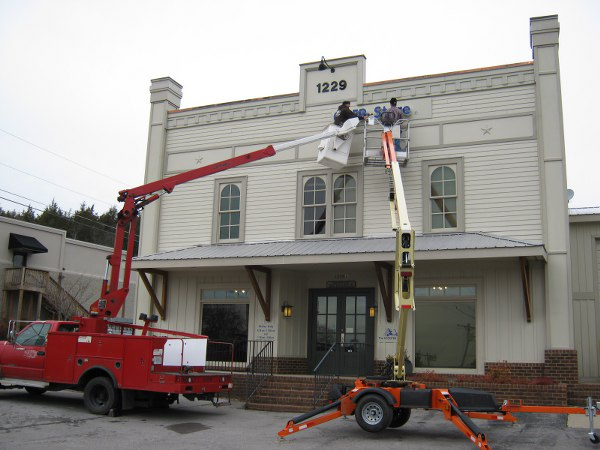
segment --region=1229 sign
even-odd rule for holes
[[[339,80],[341,81],[336,81],[320,83],[316,85],[318,93],[325,93],[341,91],[345,90],[347,88],[347,84],[346,80]]]

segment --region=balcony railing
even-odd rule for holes
[[[45,292],[50,277],[48,272],[29,268],[9,268],[5,270],[5,275],[4,290],[17,290],[21,289],[29,291]]]
[[[62,319],[66,319],[76,315],[81,316],[87,315],[87,310],[72,296],[55,281],[47,271],[38,270],[24,267],[22,268],[10,268],[5,270],[4,290],[9,291],[20,290],[41,293],[47,306],[57,314],[58,318]]]

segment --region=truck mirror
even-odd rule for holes
[[[15,341],[15,332],[14,330],[10,330],[8,338],[8,340],[10,343],[14,343]]]

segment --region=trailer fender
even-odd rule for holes
[[[393,407],[397,402],[393,395],[388,391],[384,389],[378,388],[366,388],[359,391],[356,395],[352,397],[352,402],[356,404],[364,395],[373,394],[379,395],[383,397],[389,405]]]
[[[116,379],[113,373],[105,367],[101,366],[94,366],[87,369],[80,377],[78,381],[78,385],[82,388],[92,379],[99,376],[104,376],[110,379],[115,387],[118,388],[118,384]]]

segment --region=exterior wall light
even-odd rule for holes
[[[369,309],[369,317],[374,318],[376,314],[376,306],[371,306]]]
[[[322,71],[328,68],[329,70],[330,68],[331,73],[335,73],[335,69],[329,66],[329,65],[323,56],[322,55],[321,61],[318,68],[319,71]]]
[[[283,304],[281,308],[283,315],[285,318],[289,318],[292,317],[293,311],[293,306],[288,304],[287,303],[287,302]]]

